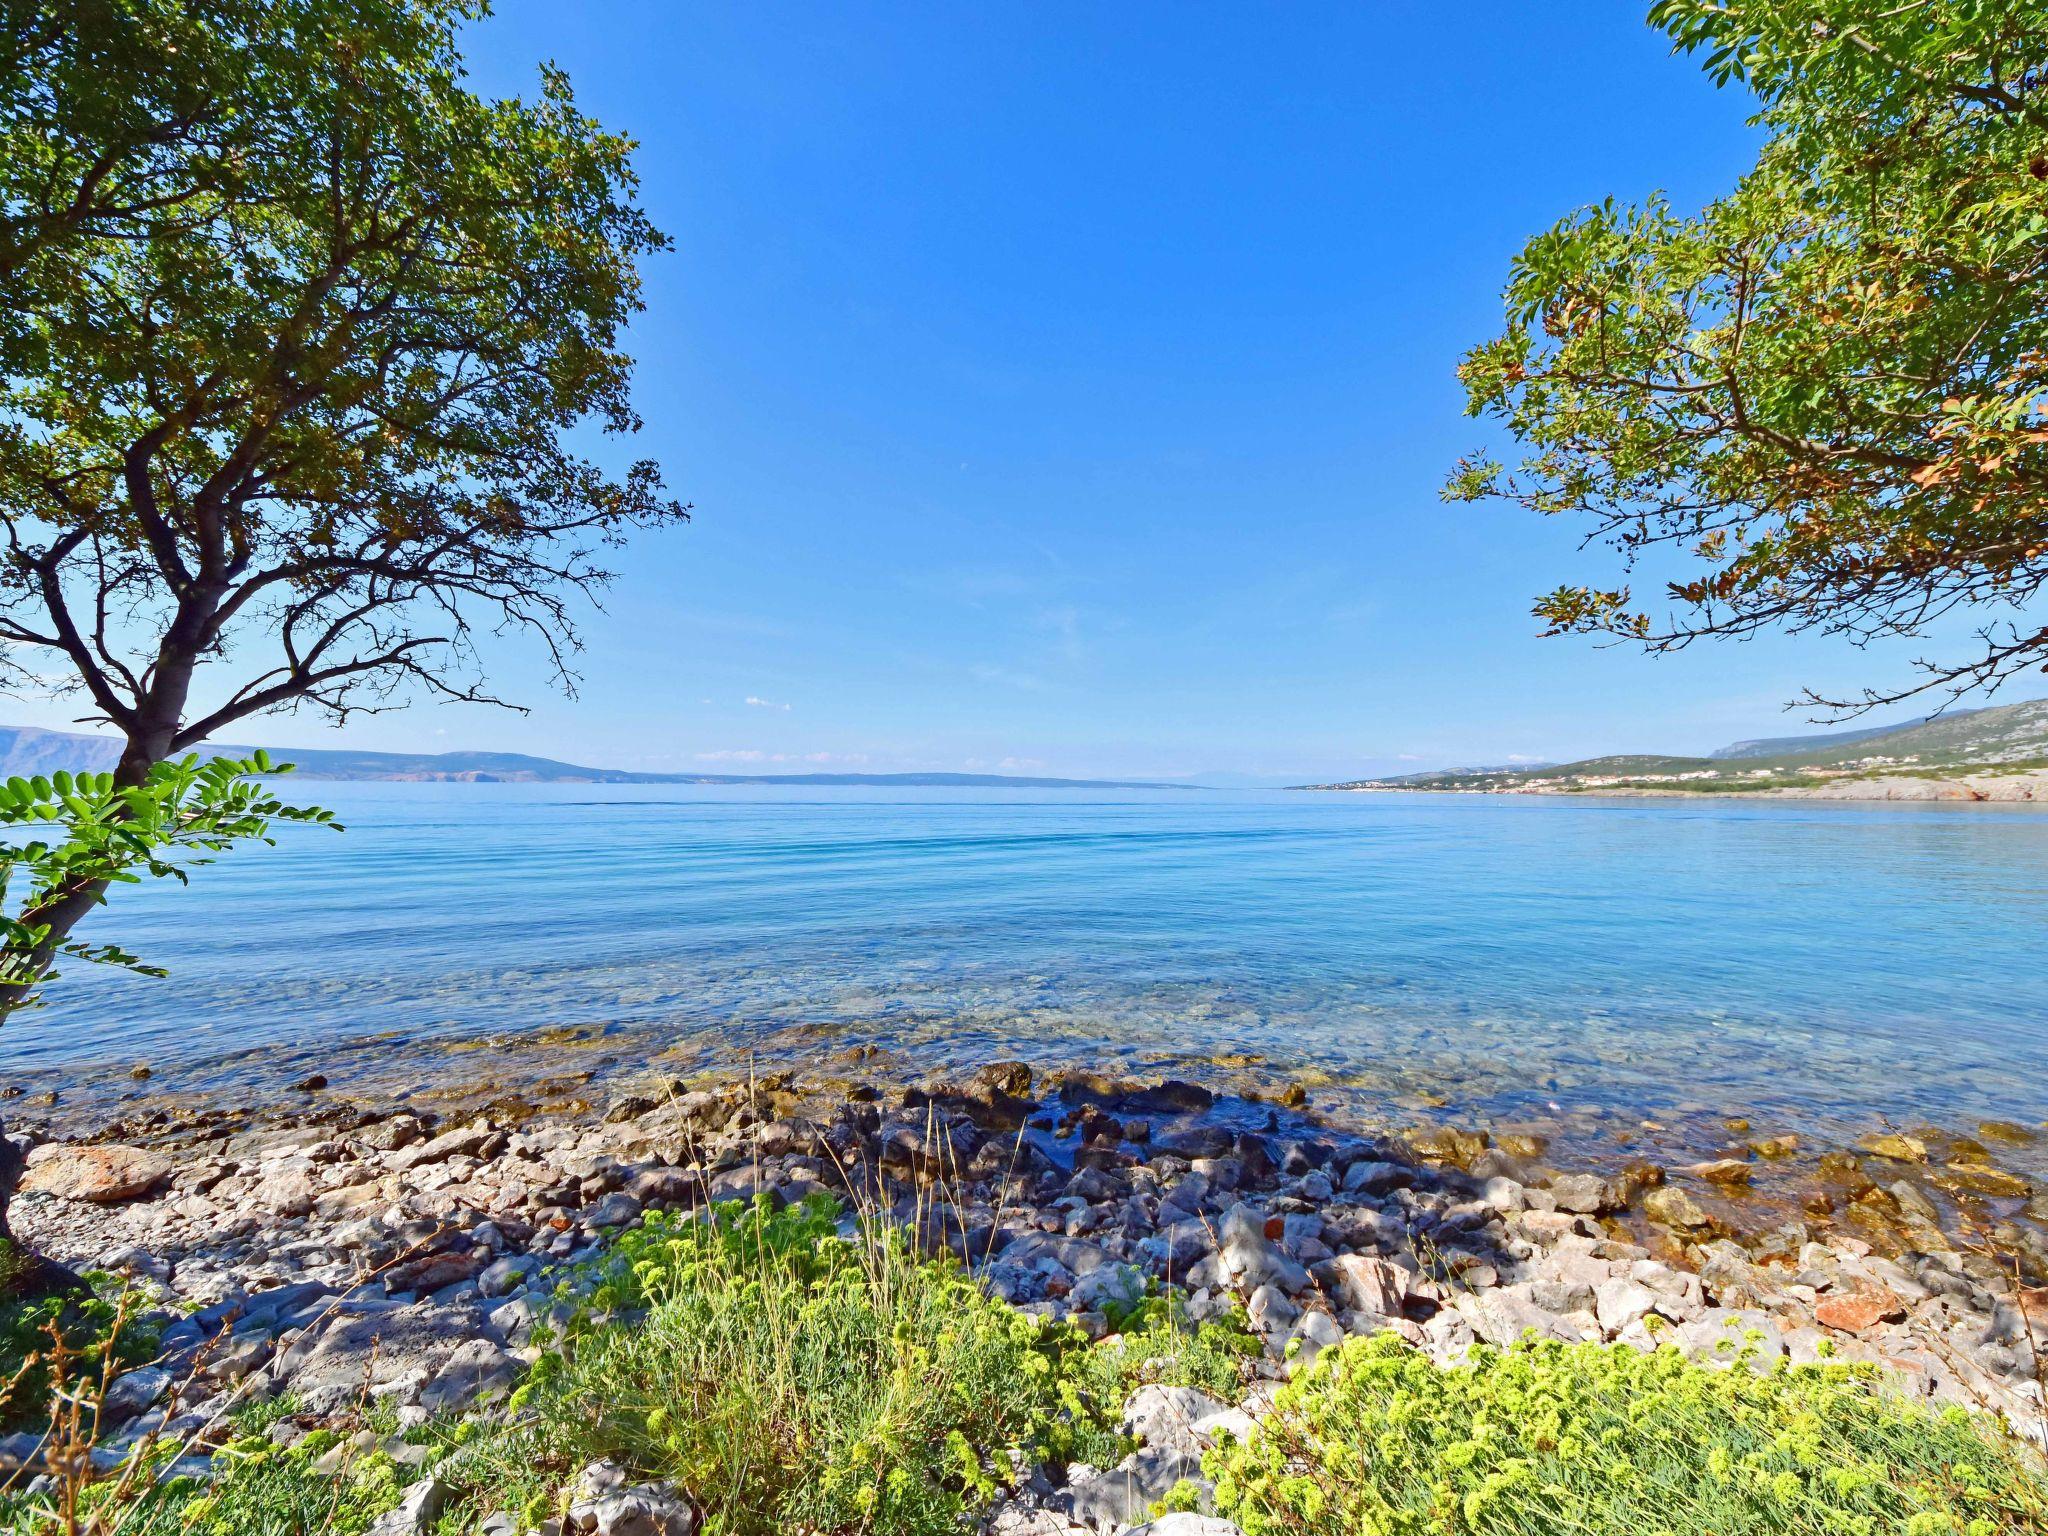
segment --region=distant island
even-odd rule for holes
[[[475,751],[423,754],[267,747],[274,758],[294,764],[297,776],[319,780],[465,783],[555,783],[1113,789],[1182,787],[1164,783],[942,772],[878,774],[824,773],[781,775],[728,775],[691,772],[651,773],[589,767],[525,754]],[[122,749],[116,738],[17,726],[0,726],[0,776],[31,776],[58,771],[100,771],[114,766]],[[246,756],[252,747],[209,743],[203,755]]]
[[[1885,727],[1737,742],[1706,756],[1618,755],[1547,765],[1456,769],[1336,783],[1297,786],[1301,789],[1515,794],[1735,794],[1850,800],[2048,801],[2048,699],[1956,712]]]

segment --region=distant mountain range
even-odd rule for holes
[[[1984,793],[1961,781],[1989,779],[2030,790],[2027,780],[2041,779],[2042,798],[2048,798],[2048,699],[1951,713],[1882,727],[1736,742],[1702,758],[1648,754],[1615,755],[1553,765],[1442,771],[1301,787],[1322,789],[1548,793],[1632,791],[1813,794],[1845,798],[1942,798],[1942,786],[1955,786],[1960,798],[2034,798],[2033,793]]]
[[[646,773],[588,767],[524,754],[469,751],[429,754],[269,747],[272,757],[294,764],[298,777],[326,780],[504,783],[624,783],[647,784],[1060,788],[1106,789],[1174,787],[1150,782],[953,773],[730,775],[695,773]],[[111,768],[118,759],[121,743],[109,737],[0,725],[0,776],[48,774],[58,770],[95,771]],[[247,756],[254,748],[212,743],[206,750],[210,755]]]

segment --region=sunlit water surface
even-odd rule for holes
[[[1247,1055],[1391,1094],[1433,1094],[1493,1116],[1590,1103],[1641,1112],[1757,1109],[1789,1125],[2048,1113],[2048,815],[2018,809],[1755,802],[1156,792],[1002,792],[294,783],[294,791],[340,812],[346,834],[286,827],[276,848],[239,852],[195,874],[191,889],[122,890],[91,930],[172,968],[168,981],[76,968],[0,1038],[0,1066],[15,1080],[86,1081],[142,1061],[178,1081],[219,1086],[319,1060],[366,1035],[415,1042],[602,1022],[629,1039],[742,1041],[804,1023],[938,1059],[1008,1054],[1118,1066]]]

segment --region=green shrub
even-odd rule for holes
[[[1108,1306],[1104,1310],[1109,1325],[1117,1331],[1096,1350],[1097,1369],[1112,1370],[1124,1395],[1134,1386],[1150,1381],[1192,1387],[1234,1403],[1245,1383],[1249,1365],[1263,1354],[1262,1342],[1250,1332],[1243,1308],[1234,1308],[1226,1318],[1194,1325],[1188,1317],[1184,1292],[1158,1289],[1131,1307]]]
[[[52,1295],[23,1299],[0,1292],[0,1433],[42,1426],[49,1416],[55,1354],[60,1344],[69,1357],[65,1369],[69,1379],[96,1378],[110,1354],[119,1369],[146,1363],[156,1352],[159,1329],[132,1306],[124,1310],[121,1301],[122,1283],[109,1275],[86,1275],[90,1290],[81,1295]],[[11,1244],[0,1239],[0,1271],[18,1272],[22,1262]]]
[[[1717,1369],[1687,1361],[1672,1347],[1648,1355],[1620,1346],[1527,1343],[1505,1351],[1480,1348],[1465,1366],[1441,1367],[1383,1335],[1330,1349],[1278,1393],[1274,1414],[1246,1443],[1224,1443],[1206,1457],[1220,1510],[1252,1536],[1690,1536],[1996,1536],[2048,1532],[2048,1491],[2031,1452],[1958,1409],[1937,1410],[1895,1395],[1875,1367],[1834,1363]]]
[[[300,1536],[313,1531],[328,1536],[357,1536],[400,1498],[402,1468],[377,1451],[349,1456],[339,1470],[316,1470],[315,1464],[343,1441],[335,1430],[315,1430],[288,1447],[274,1446],[264,1432],[279,1414],[263,1404],[251,1404],[236,1415],[237,1438],[215,1453],[212,1481],[168,1473],[178,1447],[159,1442],[146,1466],[127,1478],[115,1473],[78,1490],[77,1529],[89,1532],[118,1532],[120,1536]],[[0,1536],[43,1536],[66,1529],[63,1490],[32,1494],[20,1492],[0,1496]]]
[[[583,1462],[609,1456],[642,1477],[671,1479],[700,1504],[710,1536],[813,1530],[890,1532],[890,1536],[954,1536],[963,1513],[986,1502],[1023,1462],[1115,1459],[1125,1448],[1112,1429],[1122,1379],[1073,1327],[1025,1315],[985,1294],[951,1261],[917,1258],[900,1231],[877,1227],[855,1242],[836,1235],[837,1207],[822,1198],[783,1212],[726,1205],[709,1220],[655,1213],[621,1236],[595,1276],[587,1307],[513,1397],[523,1422],[503,1435],[467,1435],[444,1473],[478,1491],[477,1504],[517,1507],[531,1518],[559,1505],[563,1484]]]

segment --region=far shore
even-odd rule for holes
[[[1809,800],[1881,803],[2048,805],[2048,771],[2021,774],[1936,777],[1901,775],[1834,779],[1808,784],[1746,788],[1729,786],[1701,787],[1680,783],[1648,783],[1627,780],[1460,786],[1455,783],[1418,783],[1382,782],[1301,786],[1310,791],[1352,793],[1395,793],[1596,798],[1606,797],[1744,800]]]

